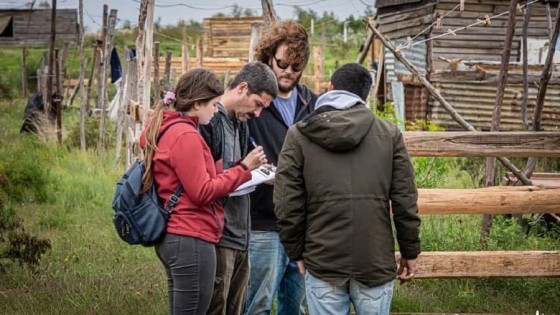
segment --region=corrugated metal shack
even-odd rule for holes
[[[496,96],[497,80],[506,31],[510,0],[466,0],[462,12],[459,0],[377,0],[377,23],[380,30],[397,46],[402,45],[404,56],[423,72],[449,103],[470,123],[480,130],[489,130]],[[400,62],[396,61],[387,49],[385,55],[385,89],[389,93],[401,84],[404,88],[405,118],[409,120],[425,118],[449,130],[460,129],[439,103],[430,96],[427,90],[415,80]],[[532,4],[532,12],[528,28],[528,59],[530,64],[528,117],[532,117],[539,79],[547,53],[549,30],[549,17],[554,24],[558,1],[551,1],[551,10],[539,1]],[[515,34],[513,40],[507,86],[505,91],[500,130],[508,131],[521,130],[521,107],[523,95],[522,60],[522,41],[523,13],[518,11]],[[557,51],[555,58],[555,70],[549,83],[542,118],[543,129],[552,131],[560,129],[560,76],[558,72],[560,55]],[[507,14],[492,19],[489,25],[472,26],[453,35],[448,32],[504,12]],[[406,48],[409,36],[414,46]],[[426,40],[445,33],[449,34],[432,40]],[[442,26],[433,25],[440,20]]]
[[[0,45],[37,46],[42,46],[49,43],[51,34],[51,18],[52,10],[48,9],[0,9]],[[69,42],[77,42],[78,38],[77,9],[59,9],[56,13],[56,39],[60,41]]]

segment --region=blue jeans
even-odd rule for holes
[[[389,315],[393,291],[393,280],[382,285],[375,287],[367,287],[352,279],[348,280],[344,285],[339,286],[335,286],[312,276],[310,272],[306,272],[305,278],[307,302],[310,315],[325,315],[330,314],[337,315],[350,313],[350,304],[353,303],[356,315]]]
[[[270,314],[276,293],[278,300],[277,315],[296,315],[301,313],[301,307],[305,297],[305,288],[304,279],[299,272],[296,263],[290,260],[280,242],[278,233],[266,231],[251,231],[249,247],[250,271],[247,302],[244,315],[253,315]]]

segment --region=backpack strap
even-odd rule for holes
[[[173,209],[177,204],[179,202],[179,198],[182,193],[184,189],[181,183],[179,185],[175,191],[169,198],[167,202],[164,207],[167,212],[171,213]],[[179,120],[172,123],[167,126],[159,133],[157,138],[156,143],[157,144],[165,132],[174,125],[176,124],[183,123],[188,124],[188,121]]]

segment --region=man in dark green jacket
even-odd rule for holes
[[[359,64],[346,64],[332,75],[330,91],[319,98],[314,111],[302,121],[289,129],[279,157],[274,194],[274,201],[281,241],[288,256],[297,262],[300,272],[305,275],[307,301],[310,314],[347,314],[352,302],[357,314],[389,314],[394,280],[397,276],[401,281],[410,281],[414,276],[417,256],[420,252],[419,228],[420,219],[417,213],[417,191],[414,180],[414,171],[405,147],[401,132],[394,124],[378,119],[365,104],[372,82],[369,72]],[[398,269],[395,261],[393,229],[390,221],[394,222],[401,258]]]

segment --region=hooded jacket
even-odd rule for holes
[[[289,127],[284,121],[274,102],[269,107],[263,109],[259,117],[253,118],[248,121],[250,135],[255,140],[256,144],[262,146],[266,155],[268,162],[275,165],[277,164],[279,154]],[[251,229],[259,231],[277,231],[276,221],[276,217],[274,213],[273,194],[273,185],[261,184],[251,194]],[[298,93],[296,111],[294,117],[294,123],[301,120],[313,111],[317,96],[304,85],[297,84],[296,87]]]
[[[167,232],[174,234],[198,238],[214,244],[218,242],[223,233],[224,217],[223,208],[217,200],[223,197],[251,178],[251,172],[241,165],[236,165],[222,174],[220,168],[217,171],[209,148],[197,130],[197,124],[198,120],[194,117],[190,117],[173,110],[168,110],[164,112],[162,125],[160,131],[169,125],[182,120],[188,123],[178,123],[168,129],[158,142],[157,149],[153,159],[153,177],[157,186],[158,194],[162,201],[167,201],[180,183],[184,188],[178,202],[169,218],[167,225]],[[145,129],[140,138],[141,146],[146,146]]]
[[[335,285],[342,285],[349,279],[354,279],[367,286],[374,287],[395,279],[396,271],[392,218],[396,229],[396,236],[402,256],[409,259],[416,258],[420,252],[419,228],[420,219],[417,213],[417,191],[414,180],[414,172],[407,153],[401,133],[395,125],[377,118],[356,95],[342,91],[331,91],[318,98],[315,111],[304,120],[289,129],[278,163],[274,193],[275,212],[277,217],[281,240],[288,256],[295,261],[303,259],[308,271],[314,276]]]

